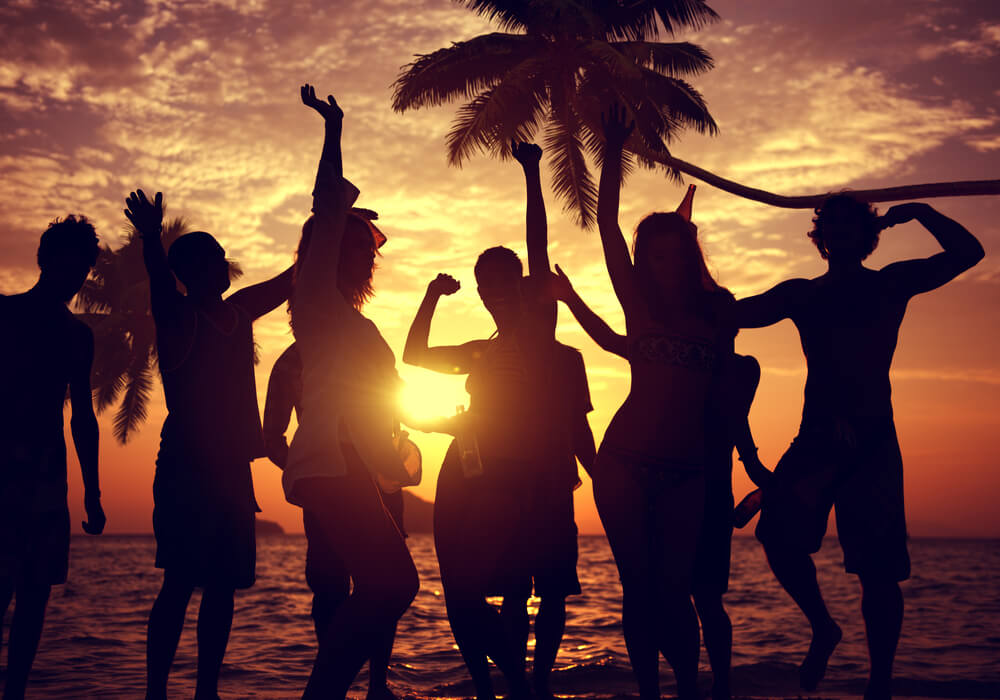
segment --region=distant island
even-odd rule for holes
[[[282,527],[279,523],[272,521],[259,518],[255,519],[256,533],[257,536],[273,536],[286,534]]]

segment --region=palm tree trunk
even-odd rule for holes
[[[793,196],[778,195],[764,190],[746,186],[724,178],[685,161],[659,152],[646,151],[643,156],[700,180],[719,189],[744,198],[777,207],[799,209],[817,208],[831,193]],[[994,195],[1000,194],[1000,180],[976,180],[971,181],[941,182],[863,190],[850,190],[851,195],[866,202],[881,202],[959,196]]]

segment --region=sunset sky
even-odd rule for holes
[[[55,3],[13,0],[0,9],[0,293],[24,291],[36,280],[35,249],[48,220],[75,211],[92,217],[105,244],[119,245],[124,198],[131,189],[163,190],[169,213],[213,233],[247,273],[239,285],[264,279],[289,265],[309,199],[322,139],[321,119],[299,103],[298,86],[307,81],[336,96],[345,111],[345,171],[363,192],[357,204],[377,210],[388,239],[375,280],[378,295],[366,310],[398,355],[427,282],[442,271],[461,279],[463,290],[441,302],[430,339],[443,345],[488,336],[494,328],[476,293],[471,267],[481,249],[501,243],[525,254],[523,180],[518,166],[477,157],[460,170],[446,166],[444,142],[455,105],[397,115],[390,109],[391,82],[412,57],[496,29],[450,0],[225,0],[213,3],[104,1]],[[698,42],[716,58],[715,70],[695,79],[722,131],[716,138],[685,133],[672,147],[674,155],[746,184],[788,194],[1000,176],[1000,6],[995,2],[715,0],[722,21],[678,38]],[[1000,536],[1000,448],[1000,262],[992,256],[1000,241],[1000,198],[938,199],[930,203],[977,234],[988,252],[984,262],[946,288],[912,301],[893,367],[894,402],[905,467],[908,515],[911,535]],[[700,186],[693,213],[712,269],[739,297],[762,291],[787,277],[820,275],[825,267],[806,235],[812,212],[774,209]],[[787,323],[739,334],[737,350],[757,356],[764,370],[751,421],[764,462],[771,467],[796,433],[806,372],[794,327]],[[124,448],[111,437],[110,413],[102,417],[101,471],[109,533],[150,531],[152,468],[165,409],[158,389],[142,432]],[[565,269],[584,298],[621,331],[624,321],[605,272],[597,232],[579,230],[551,193],[545,168],[551,258]],[[595,407],[591,422],[598,440],[628,390],[628,366],[597,349],[562,308],[557,336],[584,353]],[[633,175],[623,190],[621,224],[627,232],[647,212],[675,207],[685,190],[656,172]],[[399,364],[410,405],[446,413],[467,400],[462,381]],[[263,516],[301,532],[300,511],[284,502],[277,468],[262,459],[252,467]],[[937,243],[917,222],[887,230],[870,265],[933,254]],[[283,307],[256,324],[262,354],[256,377],[261,404],[273,360],[291,340]],[[431,499],[447,438],[416,433],[425,458],[425,477],[416,494]],[[577,492],[578,522],[582,532],[601,532],[588,482]],[[79,471],[71,457],[70,496],[76,522],[83,513]],[[750,489],[745,475],[735,474],[737,499]]]

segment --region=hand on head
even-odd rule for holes
[[[571,282],[560,266],[556,264],[554,273],[550,273],[549,284],[550,292],[555,299],[561,301],[565,302],[575,295]]]
[[[440,296],[453,294],[460,289],[460,284],[456,279],[449,275],[442,273],[428,284],[428,293]]]
[[[142,189],[132,192],[126,200],[126,208],[123,213],[142,235],[159,235],[162,229],[163,209],[163,198],[161,192],[157,192],[153,202],[149,201]]]
[[[328,122],[338,124],[342,122],[344,114],[332,95],[327,95],[327,101],[320,100],[316,96],[315,88],[309,84],[303,84],[300,89],[301,98],[304,105],[317,111]]]
[[[511,154],[523,167],[536,166],[539,164],[543,150],[536,144],[524,142],[518,142],[511,140]]]
[[[629,118],[626,108],[618,102],[611,104],[601,117],[601,124],[604,132],[606,143],[610,146],[622,148],[635,127],[634,119]]]

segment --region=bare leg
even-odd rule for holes
[[[686,591],[665,591],[659,598],[659,612],[658,629],[660,641],[659,648],[674,671],[679,698],[698,700],[699,696],[697,684],[698,661],[700,650],[700,635],[697,616],[689,595]]]
[[[535,630],[536,642],[533,665],[533,678],[536,695],[543,699],[553,697],[550,687],[549,681],[563,636],[566,619],[566,597],[543,596],[541,601],[535,622]]]
[[[234,609],[234,589],[206,588],[203,593],[200,607],[197,627],[198,647],[198,667],[195,700],[216,700],[218,696],[218,681],[231,629]]]
[[[732,645],[732,624],[722,602],[722,595],[695,593],[694,598],[696,609],[701,622],[704,642],[709,658],[713,674],[712,700],[728,700],[731,696],[730,672]]]
[[[29,674],[39,643],[44,621],[45,611],[50,593],[51,587],[47,585],[37,585],[31,586],[22,584],[16,591],[16,598],[8,649],[7,680],[3,696],[4,700],[21,700],[24,696]]]
[[[368,700],[392,700],[395,696],[388,687],[387,676],[397,625],[393,625],[391,629],[377,645],[369,661],[369,684],[367,696]]]
[[[654,603],[649,596],[640,594],[623,580],[623,597],[622,622],[625,641],[630,661],[639,689],[640,700],[659,700],[660,693],[658,667],[659,661],[659,649],[652,631],[649,619],[653,613],[649,606]],[[641,587],[636,583],[635,588]]]
[[[861,577],[863,595],[862,605],[870,656],[870,677],[865,693],[866,700],[879,700],[891,697],[892,666],[901,630],[903,615],[903,598],[898,582],[870,577]]]
[[[177,648],[184,623],[187,608],[194,586],[165,571],[163,584],[150,613],[147,634],[147,685],[146,696],[147,700],[165,700],[168,676]]]
[[[828,612],[817,582],[815,567],[809,555],[785,550],[778,547],[764,545],[768,561],[778,580],[807,617],[812,629],[812,640],[807,654],[800,667],[800,686],[807,691],[814,691],[825,674],[828,661],[842,636],[841,630]]]
[[[519,596],[504,596],[501,608],[501,615],[509,638],[513,643],[517,654],[516,658],[522,668],[526,668],[527,647],[530,631],[530,623],[527,608],[527,599]],[[536,637],[537,635],[537,621],[536,623]]]

